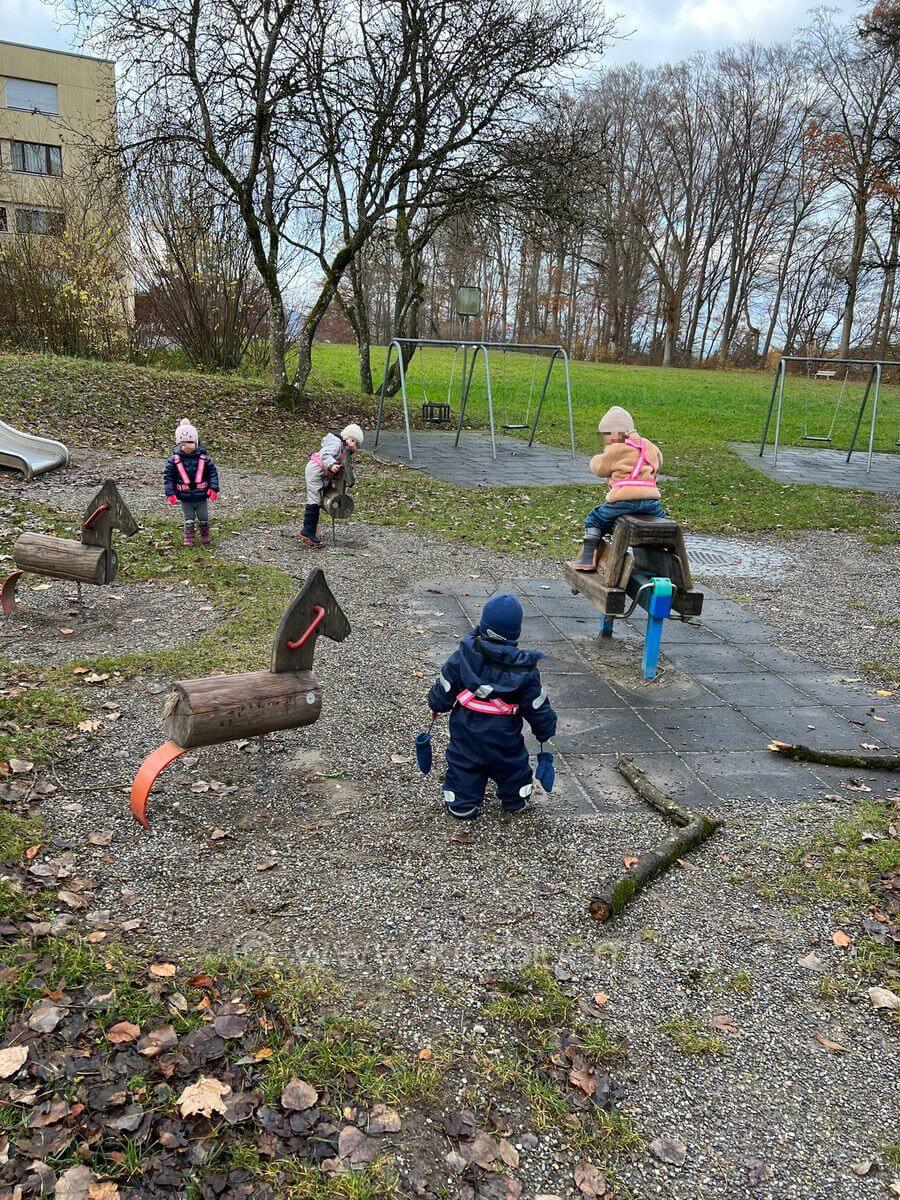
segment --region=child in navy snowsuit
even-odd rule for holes
[[[539,651],[520,649],[517,644],[524,614],[519,601],[512,595],[495,595],[485,605],[478,625],[463,637],[456,652],[447,660],[429,692],[428,703],[433,713],[451,712],[446,774],[443,785],[445,809],[460,820],[478,817],[489,778],[495,782],[503,812],[519,812],[525,808],[532,791],[532,772],[523,736],[523,720],[527,720],[539,742],[546,742],[556,733],[557,717],[543,688],[537,664],[544,655]],[[541,751],[537,776],[547,790],[552,786],[552,754]]]
[[[199,522],[201,542],[205,545],[210,541],[208,502],[218,499],[219,481],[216,466],[199,441],[197,429],[184,418],[176,430],[174,451],[167,461],[164,471],[164,484],[166,497],[171,505],[181,504],[184,526],[184,546],[195,546],[195,522]]]

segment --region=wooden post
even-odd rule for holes
[[[92,546],[76,541],[43,534],[22,533],[13,545],[13,557],[17,567],[21,570],[44,576],[94,584],[106,583],[108,551],[101,546]]]

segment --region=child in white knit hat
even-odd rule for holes
[[[350,423],[339,434],[330,432],[322,438],[320,450],[312,454],[305,469],[306,501],[303,529],[300,535],[301,541],[312,548],[320,549],[324,544],[316,534],[323,494],[330,483],[336,482],[342,471],[345,472],[348,487],[353,485],[352,456],[363,443],[365,434],[358,424]]]
[[[619,406],[612,406],[601,419],[597,430],[603,438],[605,450],[591,459],[590,468],[593,474],[608,481],[608,491],[604,502],[592,509],[585,519],[584,539],[581,558],[571,564],[577,571],[594,571],[596,567],[598,553],[603,536],[621,515],[637,515],[666,518],[666,513],[660,502],[658,475],[663,459],[659,448],[636,432],[631,413]]]
[[[196,523],[199,523],[200,540],[203,545],[210,543],[210,532],[208,502],[218,500],[219,480],[216,465],[201,444],[197,430],[187,419],[182,419],[176,429],[174,451],[167,461],[164,472],[164,484],[166,497],[171,505],[181,504],[184,526],[183,545],[194,546],[196,542]]]

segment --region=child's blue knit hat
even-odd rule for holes
[[[506,642],[516,642],[520,636],[524,614],[521,604],[515,596],[508,594],[499,594],[491,597],[483,608],[479,624],[482,634],[492,640]]]

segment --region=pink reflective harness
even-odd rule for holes
[[[205,454],[200,455],[198,462],[193,485],[183,464],[180,456],[176,453],[173,457],[174,464],[182,482],[176,484],[176,491],[204,490],[208,489],[208,483],[204,480],[207,458]]]
[[[617,480],[609,486],[611,491],[621,487],[634,486],[644,486],[655,487],[657,483],[657,476],[656,469],[652,466],[646,452],[646,441],[640,437],[636,440],[629,438],[623,444],[638,450],[638,458],[628,478],[624,480]],[[640,473],[645,465],[650,465],[651,475],[647,478],[640,478]]]
[[[318,452],[313,452],[310,457],[310,461],[315,462],[318,467],[327,475],[330,474],[330,469],[324,465],[320,455]],[[343,449],[339,454],[337,460],[338,465],[343,457]]]
[[[491,715],[513,716],[519,712],[519,704],[510,704],[497,697],[492,699],[479,699],[470,689],[465,689],[457,695],[457,702],[463,707],[469,710]]]

